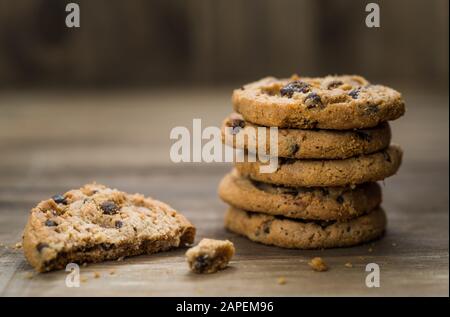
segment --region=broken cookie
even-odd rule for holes
[[[76,263],[97,262],[142,254],[148,254],[163,251],[193,243],[195,236],[195,228],[186,218],[164,203],[138,194],[129,194],[97,184],[89,184],[79,189],[69,191],[63,195],[56,195],[39,203],[31,212],[24,231],[23,242],[24,254],[28,261],[37,271],[42,272],[64,268],[67,264],[72,262]]]

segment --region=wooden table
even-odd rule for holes
[[[101,295],[150,296],[207,296],[274,295],[278,296],[317,295],[449,295],[448,164],[448,96],[405,94],[408,104],[408,115],[393,124],[394,142],[401,144],[405,151],[403,166],[397,175],[385,181],[383,205],[388,214],[389,226],[384,238],[374,243],[351,248],[312,251],[288,250],[256,244],[224,230],[222,221],[226,206],[217,197],[216,188],[220,179],[230,168],[230,164],[173,164],[169,159],[169,130],[175,125],[192,126],[192,118],[203,118],[203,125],[217,125],[230,110],[228,89],[220,90],[170,90],[118,93],[36,93],[24,94],[4,93],[0,96],[0,240],[4,245],[0,250],[0,294],[4,296],[97,296]],[[60,271],[43,274],[33,274],[21,251],[10,247],[20,240],[29,209],[42,199],[94,180],[127,191],[145,193],[167,202],[185,214],[198,228],[197,240],[203,237],[226,238],[235,242],[237,253],[229,269],[213,275],[195,275],[189,272],[181,250],[81,267],[82,281],[80,288],[65,287],[66,272]],[[366,288],[366,263],[378,263],[381,269],[381,288]],[[321,273],[313,272],[306,263],[314,256],[320,256],[330,265],[330,271]],[[277,283],[279,277],[285,277],[286,284]],[[352,269],[345,266],[346,262],[353,263]]]

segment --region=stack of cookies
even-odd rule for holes
[[[226,215],[225,224],[228,229],[258,242],[281,247],[306,249],[350,246],[374,239],[382,235],[386,227],[386,216],[380,205],[382,198],[380,185],[376,183],[396,173],[401,163],[402,151],[398,146],[390,145],[391,133],[388,121],[397,119],[405,113],[405,105],[400,93],[386,86],[373,85],[360,76],[329,76],[322,78],[305,78],[294,76],[288,79],[267,78],[244,86],[234,91],[232,100],[235,112],[225,120],[222,129],[223,140],[227,145],[248,151],[254,148],[248,145],[264,141],[257,133],[251,144],[249,137],[237,138],[241,134],[249,134],[249,130],[263,127],[269,136],[269,127],[277,127],[278,167],[273,173],[261,173],[262,161],[235,162],[235,169],[223,178],[219,187],[219,195],[230,207]],[[269,143],[262,146],[270,150]]]

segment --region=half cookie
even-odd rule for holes
[[[219,195],[223,201],[235,207],[249,211],[256,212],[260,212],[272,215],[283,216],[291,218],[299,218],[311,220],[343,220],[359,216],[376,207],[381,203],[381,191],[380,186],[376,183],[367,183],[358,185],[353,188],[349,186],[343,187],[314,187],[310,188],[300,187],[287,187],[279,185],[268,184],[250,180],[250,179],[240,176],[238,172],[234,170],[223,178],[219,186]]]
[[[236,89],[233,93],[232,100],[235,111],[243,115],[246,121],[265,126],[274,126],[285,128],[314,129],[335,129],[339,130],[368,128],[377,126],[382,122],[397,119],[405,113],[405,105],[400,93],[388,87],[379,85],[372,85],[365,79],[359,76],[346,76],[329,76],[321,78],[312,78],[293,76],[288,79],[279,79],[268,77],[244,86],[240,89]]]
[[[342,131],[322,130],[278,129],[277,138],[278,154],[277,156],[281,157],[301,159],[343,159],[354,156],[376,152],[385,149],[390,144],[391,136],[390,128],[388,123],[383,123],[376,127],[368,129]],[[258,148],[258,130],[264,129],[266,153],[270,153],[270,136],[268,127],[259,126],[243,120],[241,115],[234,113],[224,120],[222,127],[222,135],[224,143],[237,148],[249,150],[253,147],[255,153]]]
[[[372,240],[381,236],[385,230],[386,224],[386,217],[384,212],[380,207],[367,214],[353,219],[347,222],[329,222],[305,221],[276,217],[260,213],[252,213],[231,207],[228,211],[225,217],[225,224],[226,228],[234,232],[242,235],[254,241],[269,245],[273,245],[286,248],[310,249],[340,247],[351,246]]]
[[[402,150],[397,146],[391,146],[385,150],[371,154],[354,157],[343,160],[307,160],[279,159],[278,164],[278,169],[272,173],[260,173],[260,168],[263,164],[259,162],[245,162],[235,163],[236,168],[240,174],[255,180],[267,183],[298,187],[333,186],[342,186],[382,180],[396,173],[401,163],[402,155]]]
[[[24,231],[23,244],[25,256],[29,262],[37,271],[41,272],[64,268],[69,262],[82,263],[116,259],[120,257],[153,253],[193,243],[195,235],[195,228],[186,218],[164,203],[138,194],[129,194],[97,184],[88,184],[78,190],[72,190],[62,195],[57,195],[52,198],[41,202],[32,210]]]

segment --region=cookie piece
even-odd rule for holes
[[[198,245],[189,249],[186,253],[186,258],[191,270],[196,273],[213,273],[226,268],[229,262],[235,253],[235,249],[233,243],[227,240],[202,239]]]
[[[23,247],[26,258],[37,271],[42,272],[63,268],[69,263],[97,262],[141,254],[149,254],[193,243],[195,236],[195,228],[186,218],[164,203],[138,194],[129,194],[97,184],[88,184],[83,187],[41,202],[31,211],[23,236]]]
[[[362,77],[353,75],[331,76],[316,78],[299,77],[295,75],[288,79],[279,79],[268,77],[246,85],[239,89],[234,90],[232,100],[235,111],[243,115],[246,121],[265,126],[276,126],[281,128],[318,129],[336,129],[340,130],[368,128],[376,126],[383,122],[397,119],[405,113],[405,105],[400,93],[393,89],[380,85],[370,85],[368,81]]]
[[[327,265],[321,257],[314,257],[308,264],[313,270],[317,272],[321,272],[328,271],[328,267]]]
[[[374,153],[383,149],[389,146],[391,139],[391,132],[389,124],[385,122],[374,128],[357,130],[338,131],[336,130],[312,130],[290,129],[278,129],[278,152],[277,156],[281,157],[301,159],[343,159],[358,155]],[[241,115],[235,113],[226,118],[222,125],[222,139],[225,144],[238,148],[248,150],[249,145],[256,150],[258,149],[258,128],[266,129],[265,153],[270,153],[270,139],[269,128],[256,125],[249,122],[245,121]]]
[[[278,159],[278,170],[272,173],[260,173],[260,166],[264,165],[259,162],[236,162],[235,166],[241,175],[248,177],[254,180],[267,183],[298,187],[306,187],[341,186],[357,184],[382,180],[396,173],[401,163],[402,157],[402,150],[397,146],[392,145],[385,150],[371,154],[350,158],[343,160],[308,160]]]
[[[254,213],[231,207],[230,206],[225,218],[225,225],[228,230],[244,236],[254,241],[269,245],[273,245],[285,248],[310,249],[340,247],[351,246],[372,240],[381,236],[385,230],[386,224],[386,217],[384,211],[379,207],[369,213],[345,222],[340,222],[332,221],[328,222],[310,221],[304,221],[272,216],[260,213]]]
[[[356,217],[365,213],[369,210],[373,209],[381,203],[381,187],[376,183],[367,183],[358,185],[353,188],[349,186],[345,187],[288,187],[253,181],[247,178],[240,176],[236,170],[234,170],[225,176],[220,183],[218,192],[223,201],[233,206],[247,211],[260,212],[272,215],[278,215],[290,218],[298,218],[312,220],[343,220]]]

